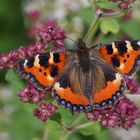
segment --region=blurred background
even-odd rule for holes
[[[34,42],[33,30],[36,23],[50,19],[54,19],[58,21],[59,25],[65,30],[67,36],[68,36],[75,40],[79,38],[84,38],[89,29],[91,24],[96,21],[96,15],[98,10],[100,9],[105,12],[106,17],[104,17],[99,21],[92,34],[92,37],[89,37],[89,46],[96,43],[101,42],[106,42],[118,40],[131,39],[140,39],[140,5],[139,1],[134,1],[123,3],[125,1],[114,0],[110,1],[106,0],[99,0],[95,3],[91,0],[53,0],[55,1],[49,0],[0,0],[0,53],[4,53],[17,48],[21,46],[25,46]],[[20,89],[25,88],[25,83],[14,73],[10,70],[6,70],[0,72],[0,140],[45,140],[45,132],[47,128],[44,123],[41,122],[34,117],[32,111],[35,105],[29,104],[23,104],[19,99],[17,95]],[[140,140],[140,120],[138,120],[137,125],[127,131],[121,128],[110,129],[102,128],[97,133],[93,132],[93,135],[84,135],[78,132],[67,139],[80,140],[92,140],[127,140]],[[140,103],[139,95],[129,95],[129,97],[139,105]],[[66,40],[65,43],[67,47],[74,47],[73,44],[70,40]],[[138,83],[140,80],[139,73],[138,71],[137,77]],[[52,130],[54,134],[57,130]]]

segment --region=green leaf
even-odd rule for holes
[[[8,72],[7,72],[5,77],[6,81],[8,81],[9,82],[13,93],[17,93],[22,89],[24,88],[24,81],[23,83],[22,79],[20,79],[16,73],[15,74],[14,70],[8,70]]]
[[[54,100],[51,95],[52,94],[49,94],[47,90],[46,92],[48,93],[46,95],[47,99],[48,102],[52,103]]]
[[[93,4],[93,0],[88,0],[89,4],[93,5],[91,4]]]
[[[116,34],[114,33],[118,33],[119,29],[119,25],[117,21],[117,20],[110,18],[106,18],[102,20],[101,19],[100,26],[102,33],[106,34],[110,32]]]
[[[95,12],[92,7],[90,7],[81,9],[80,10],[77,15],[78,16],[86,23],[89,25],[93,20],[95,16]]]
[[[59,108],[57,111],[61,116],[64,123],[68,124],[66,125],[71,125],[77,117],[79,114],[72,115],[72,113],[68,110],[64,109],[60,107]]]
[[[55,115],[49,118],[50,120],[58,122],[60,125],[61,123],[61,115],[58,113],[55,114]]]
[[[96,134],[94,133],[98,133],[102,130],[101,129],[100,125],[96,122],[90,122],[90,121],[86,123],[81,125],[81,128],[83,125],[83,128],[79,129],[79,132],[83,135],[87,135],[85,136]]]
[[[116,9],[118,6],[118,2],[114,2],[116,3],[106,0],[97,0],[97,2],[96,0],[97,4],[100,8],[109,9]]]
[[[73,132],[71,135],[70,134],[67,140],[85,140],[85,139],[83,139],[83,135],[82,138],[79,136],[79,133]],[[88,140],[86,139],[86,140]]]
[[[139,39],[140,37],[140,22],[133,20],[129,20],[129,24],[128,21],[124,21],[120,24],[123,31],[129,36],[133,37],[135,39]]]
[[[13,70],[9,70],[6,75],[5,78],[8,82],[10,82],[16,78],[16,76]]]
[[[43,123],[39,123],[41,122],[37,120],[32,114],[32,113],[22,109],[23,108],[21,108],[17,110],[12,114],[11,121],[9,128],[10,132],[10,139],[13,140],[30,140],[34,137],[41,137],[41,135],[43,132],[44,127]]]
[[[58,123],[56,121],[48,120],[46,130],[47,140],[61,140],[64,136],[66,133],[66,132],[62,126]]]
[[[96,133],[94,136],[95,140],[110,140],[110,136],[108,132],[109,131],[101,131],[100,133]]]

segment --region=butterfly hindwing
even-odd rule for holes
[[[96,45],[99,46],[99,51],[104,59],[108,62],[118,71],[123,74],[129,75],[133,73],[136,69],[139,64],[138,65],[140,58],[140,41],[117,41],[119,42],[115,42],[106,44]]]
[[[37,89],[42,90],[50,88],[52,86],[58,75],[61,71],[65,63],[66,58],[66,54],[62,52],[49,52],[47,53],[37,54],[33,56],[26,59],[22,60],[17,63],[15,68],[18,73],[19,73],[22,78],[30,81]]]
[[[76,62],[76,57],[74,62],[70,60],[63,69],[64,70],[58,78],[53,87],[52,95],[57,102],[61,105],[73,111],[88,111],[95,108],[101,108],[111,106],[118,101],[119,98],[123,96],[124,87],[123,82],[121,75],[114,70],[109,66],[105,64],[101,64],[99,60],[94,59],[90,61],[90,68],[88,72],[84,73],[81,69],[78,62]]]

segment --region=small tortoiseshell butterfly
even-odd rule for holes
[[[94,46],[90,48],[87,48],[86,43],[80,39],[77,44],[77,49],[72,51],[65,50],[57,51],[53,51],[45,53],[40,53],[26,59],[22,60],[16,64],[16,70],[20,75],[23,78],[29,81],[39,90],[46,90],[52,87],[52,97],[61,105],[73,111],[81,111],[85,112],[89,111],[93,109],[100,109],[105,108],[110,106],[114,106],[120,98],[124,96],[125,84],[122,75],[130,75],[134,72],[138,65],[138,61],[140,60],[140,41],[121,41],[103,44],[99,44]]]

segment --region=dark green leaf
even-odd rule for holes
[[[54,116],[50,117],[50,120],[58,122],[60,125],[61,123],[61,115],[58,113],[57,112]]]

